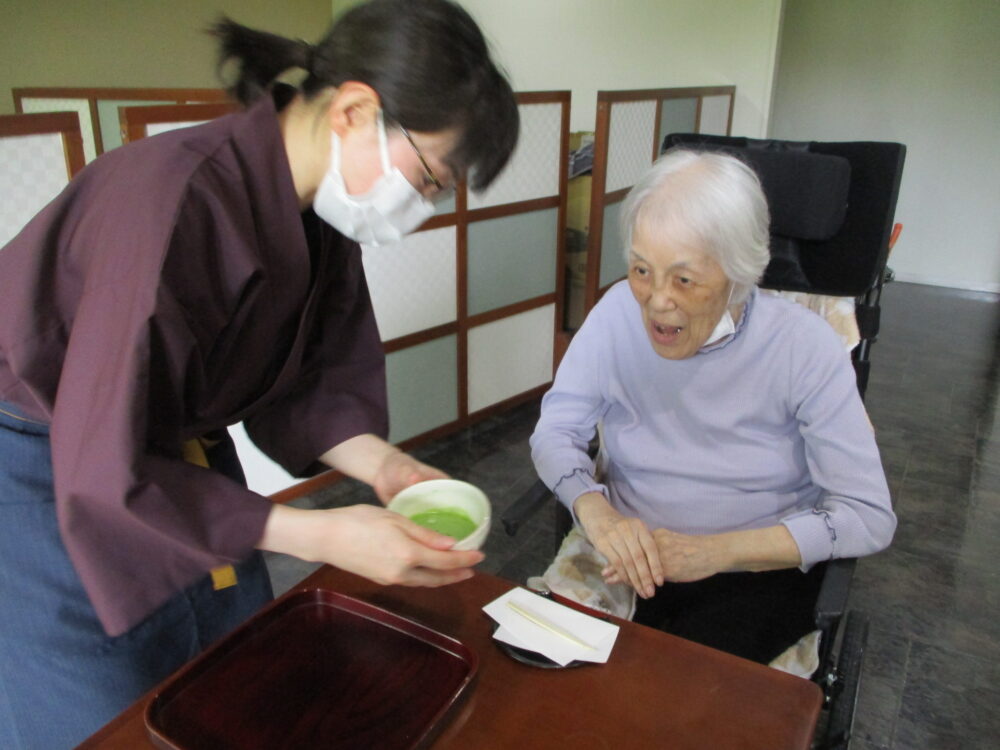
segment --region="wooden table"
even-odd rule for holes
[[[501,652],[491,639],[491,621],[480,608],[512,587],[510,582],[482,573],[463,583],[436,589],[382,587],[350,574],[325,566],[292,590],[326,588],[367,601],[461,640],[478,653],[481,661],[476,683],[433,743],[433,747],[467,750],[556,748],[571,747],[576,750],[638,748],[706,749],[757,748],[763,750],[808,749],[822,702],[822,693],[814,683],[633,623],[619,622],[622,628],[608,664],[560,670],[541,669],[520,664]],[[143,711],[154,690],[85,742],[82,748],[135,750],[152,747],[143,724]]]

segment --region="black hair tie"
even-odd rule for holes
[[[317,54],[317,48],[305,40],[299,39],[298,43],[302,52],[302,61],[301,66],[310,75],[314,75],[314,67]]]

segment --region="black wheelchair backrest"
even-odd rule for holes
[[[769,288],[841,296],[862,296],[879,284],[885,268],[906,147],[892,142],[808,142],[765,140],[675,132],[665,137],[662,150],[678,147],[725,151],[747,162],[759,176],[771,211],[771,260],[761,285]]]

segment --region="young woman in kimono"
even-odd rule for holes
[[[388,445],[384,360],[357,244],[391,244],[431,216],[434,197],[468,174],[472,189],[488,186],[509,158],[519,132],[516,101],[471,17],[448,0],[375,0],[349,10],[315,47],[223,21],[215,27],[223,61],[237,71],[232,93],[247,106],[243,112],[120,147],[95,160],[0,253],[0,748],[71,747],[272,597],[261,549],[334,565],[382,583],[436,586],[466,579],[482,554],[447,550],[452,541],[376,506],[307,510],[275,505],[246,488],[225,428],[242,419],[254,443],[296,476],[331,467],[370,484],[383,502],[411,483],[443,474]],[[292,68],[306,71],[299,89],[273,82]]]

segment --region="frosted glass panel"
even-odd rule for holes
[[[469,412],[474,412],[551,381],[553,370],[554,305],[547,305],[523,313],[470,329],[468,335]]]
[[[456,212],[456,201],[454,191],[452,191],[446,196],[434,201],[435,215],[443,215]]]
[[[146,131],[147,136],[152,136],[161,133],[192,126],[203,124],[208,121],[203,120],[199,121],[176,122],[154,123],[147,124]]]
[[[557,195],[559,190],[562,105],[558,103],[551,104],[520,105],[521,127],[519,140],[509,163],[489,188],[480,195],[469,192],[468,207],[472,209]]]
[[[615,103],[611,105],[607,174],[605,190],[610,193],[623,188],[631,187],[652,163],[653,145],[652,140],[655,136],[655,115],[657,103],[653,101]]]
[[[454,226],[411,234],[398,243],[378,248],[363,246],[363,263],[381,337],[384,341],[453,321],[457,318],[456,246]]]
[[[726,135],[728,125],[730,97],[726,95],[704,97],[702,101],[701,119],[698,133],[717,135]]]
[[[168,101],[130,100],[98,100],[97,105],[100,129],[103,142],[103,148],[105,152],[109,151],[122,145],[120,120],[119,119],[119,107],[140,106],[147,106],[173,103]]]
[[[24,113],[52,112],[63,111],[75,111],[78,115],[80,124],[85,160],[89,162],[96,158],[96,145],[88,101],[84,99],[60,99],[38,98],[27,98],[22,100],[22,108]]]
[[[468,313],[474,315],[555,291],[558,210],[554,208],[545,210],[471,223],[468,230]]]
[[[620,202],[605,207],[602,234],[602,241],[600,265],[599,286],[604,287],[625,276],[627,272],[627,265],[624,259],[623,245],[620,232],[619,215],[622,203]]]
[[[0,248],[17,234],[29,220],[60,192],[69,183],[62,136],[58,134],[40,134],[0,138],[0,244]]]
[[[396,443],[456,420],[458,416],[457,365],[457,345],[455,336],[448,336],[388,354],[386,359],[390,421],[390,441]]]
[[[662,146],[664,137],[672,133],[690,133],[697,132],[697,98],[686,98],[682,99],[664,99],[661,106],[661,115],[660,130],[657,145],[658,153]]]

